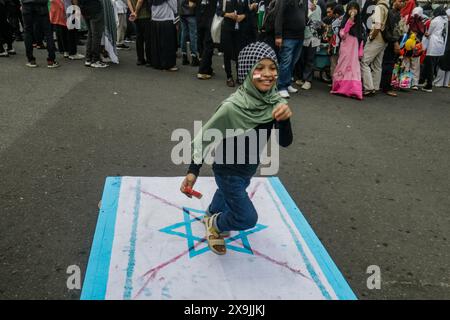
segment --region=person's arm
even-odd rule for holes
[[[135,10],[131,2],[131,0],[127,0],[127,4],[129,9],[131,13],[134,13],[134,9]]]
[[[293,140],[293,136],[290,119],[288,118],[287,120],[281,121],[276,121],[275,124],[275,129],[279,129],[279,142],[278,140],[279,145],[283,147],[287,147],[292,144]]]
[[[382,26],[382,20],[381,22],[382,16],[382,12],[379,4],[375,8],[373,15],[373,22],[372,29],[369,35],[369,40],[373,40],[377,37],[381,30]],[[387,18],[387,13],[386,15],[386,20]]]
[[[242,13],[237,15],[236,21],[239,23],[246,19],[247,15],[250,13],[250,9],[248,5],[246,4],[243,5]]]
[[[142,7],[144,0],[138,0],[136,6],[135,10],[135,14],[138,15],[140,10]]]
[[[292,112],[288,105],[283,102],[273,109],[272,116],[275,121],[275,128],[279,130],[279,143],[282,147],[286,147],[291,144],[293,139],[291,126],[290,121],[291,115],[292,117]]]
[[[285,8],[285,1],[287,0],[271,0],[273,1],[277,1],[275,5],[275,6],[279,6],[276,17],[275,18],[275,44],[278,48],[282,46],[283,25],[283,19]]]

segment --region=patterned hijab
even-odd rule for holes
[[[202,131],[194,138],[193,145],[193,161],[198,164],[201,163],[211,143],[210,141],[205,141],[204,134],[208,129],[214,129],[219,130],[224,138],[229,138],[238,134],[227,132],[227,128],[235,130],[240,129],[247,131],[253,129],[259,125],[273,121],[272,112],[275,107],[286,102],[279,94],[275,84],[268,92],[260,92],[253,84],[252,79],[252,75],[258,63],[263,59],[271,59],[278,66],[276,55],[272,48],[266,44],[261,42],[256,42],[245,47],[240,53],[238,57],[238,79],[243,83],[238,90],[220,104],[215,113],[206,124],[202,127]]]

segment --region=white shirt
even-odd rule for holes
[[[447,16],[438,16],[431,21],[430,26],[428,32],[430,37],[424,37],[423,43],[427,50],[427,56],[443,56],[445,51],[446,42],[448,37],[447,32],[448,19]]]
[[[128,7],[126,1],[124,0],[112,0],[113,3],[116,10],[118,14],[126,14],[127,12]]]

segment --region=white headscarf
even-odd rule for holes
[[[417,7],[415,7],[412,12],[412,16],[418,16],[423,17],[423,8],[419,6]]]

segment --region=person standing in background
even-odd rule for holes
[[[182,54],[182,64],[185,65],[199,66],[199,56],[197,42],[197,21],[196,17],[197,5],[197,0],[180,0],[179,10],[181,27],[181,37],[180,42]],[[187,52],[187,39],[189,35],[191,62],[189,62]]]
[[[117,20],[117,46],[116,44],[117,49],[121,50],[122,49],[128,50],[129,48],[130,47],[125,44],[125,37],[127,29],[127,12],[128,8],[127,4],[127,0],[112,0],[116,11],[118,19]]]
[[[129,18],[135,23],[136,29],[136,45],[137,61],[136,65],[140,66],[144,66],[151,67],[151,15],[148,9],[147,2],[149,0],[128,0],[128,6],[131,13]]]
[[[55,46],[49,18],[48,1],[46,0],[22,0],[22,11],[24,23],[25,43],[26,55],[29,62],[25,65],[31,68],[37,67],[36,59],[33,54],[33,36],[35,27],[43,32],[47,43],[47,53],[48,51],[47,64],[47,68],[56,68],[60,66],[56,59],[55,50]]]
[[[177,32],[175,24],[178,20],[177,0],[153,0],[151,10],[152,19],[151,26],[151,66],[157,69],[171,71],[178,71],[176,64],[177,38]]]

